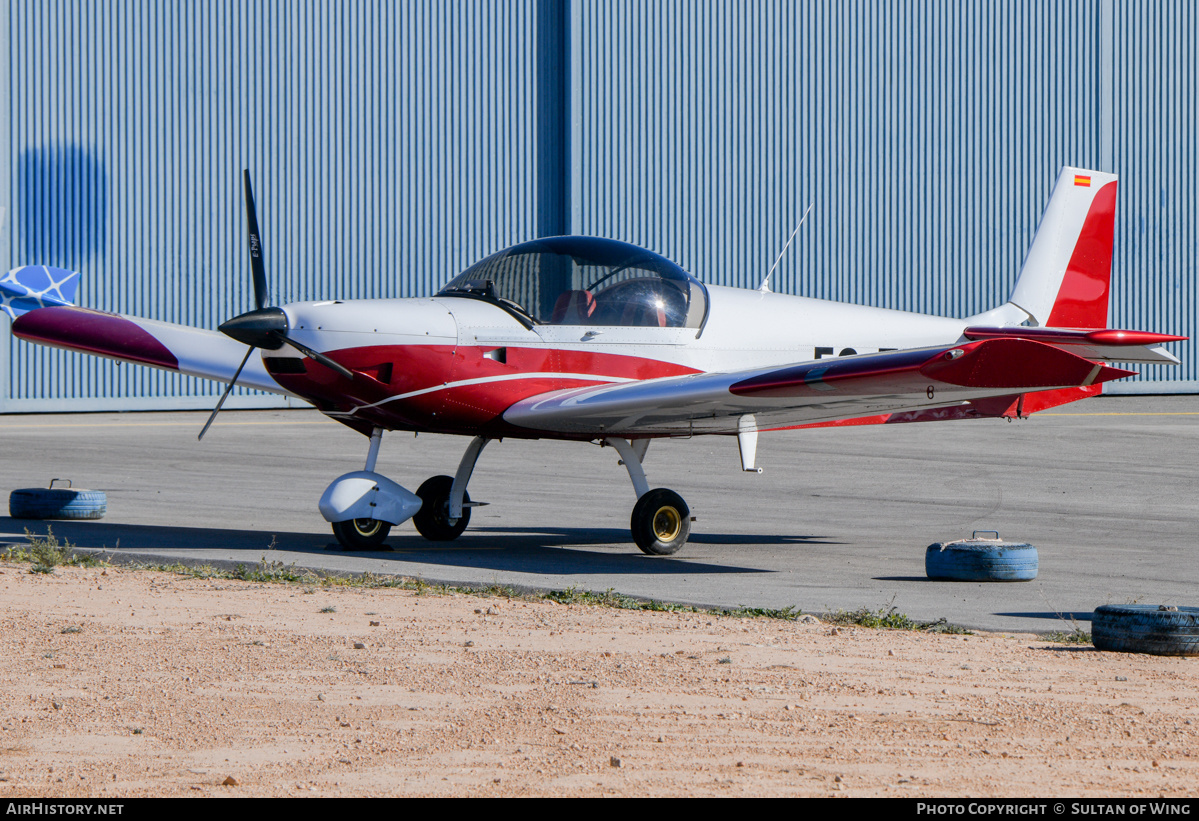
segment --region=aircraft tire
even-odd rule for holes
[[[1179,606],[1168,610],[1166,605],[1138,605],[1104,605],[1095,610],[1092,617],[1092,642],[1096,649],[1103,651],[1185,656],[1199,656],[1199,608]]]
[[[1036,548],[1028,543],[997,542],[986,540],[968,540],[956,542],[933,543],[926,550],[926,575],[931,580],[991,582],[1013,582],[1034,580],[1038,574],[1039,560]]]
[[[93,520],[102,518],[106,513],[106,494],[102,491],[66,488],[27,488],[11,491],[9,505],[10,517],[20,519],[46,519]]]
[[[676,554],[687,541],[690,533],[690,510],[680,495],[666,488],[658,488],[649,491],[639,498],[631,514],[631,532],[636,545],[646,554],[660,556]]]
[[[356,519],[332,523],[332,530],[344,550],[362,551],[375,550],[379,548],[390,533],[392,524],[378,520],[366,519]]]
[[[472,509],[464,506],[461,517],[452,523],[448,516],[448,504],[454,477],[442,475],[429,478],[417,489],[416,494],[422,501],[421,509],[413,516],[413,521],[419,533],[430,541],[451,541],[457,539],[468,525]],[[464,504],[470,501],[469,494],[464,492],[463,500]]]

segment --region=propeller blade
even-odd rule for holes
[[[292,346],[310,358],[352,380],[354,376],[353,372],[325,355],[283,334],[279,334],[278,338],[282,341]]]
[[[255,308],[260,309],[265,307],[269,300],[269,291],[264,269],[260,233],[257,220],[249,172],[247,168],[243,172],[249,249],[251,261],[251,266],[255,296]]]
[[[223,405],[236,383],[241,372],[247,363],[250,356],[254,352],[254,347],[249,347],[245,356],[218,402],[212,413],[198,436],[198,441],[203,439],[204,435],[215,420]]]
[[[260,232],[257,220],[249,169],[243,169],[243,175],[248,241],[255,298],[255,309],[228,320],[220,325],[219,330],[229,336],[251,346],[236,373],[200,434],[201,439],[219,412],[254,348],[277,350],[284,342],[317,362],[352,380],[353,372],[321,353],[288,337],[287,317],[280,308],[266,308],[270,295],[265,273]]]

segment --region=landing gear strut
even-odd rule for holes
[[[472,503],[466,489],[480,454],[491,439],[480,436],[472,440],[462,458],[455,476],[434,476],[422,483],[416,492],[422,501],[421,510],[412,518],[417,529],[426,539],[433,541],[451,541],[459,537],[468,525],[472,508],[486,503]]]
[[[470,520],[470,507],[464,508],[460,516],[456,518],[449,517],[450,497],[454,478],[445,474],[429,478],[415,491],[422,501],[421,509],[413,518],[413,523],[420,534],[430,541],[453,541],[464,531]],[[469,502],[469,496],[463,491],[463,500]]]
[[[604,443],[615,448],[621,454],[621,461],[627,469],[638,499],[631,516],[630,527],[634,541],[641,550],[650,555],[673,555],[686,543],[690,533],[691,518],[689,509],[682,497],[674,491],[664,488],[650,489],[642,465],[648,447],[649,439],[643,439],[633,442],[619,438],[608,438]]]

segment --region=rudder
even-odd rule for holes
[[[1030,248],[1009,302],[1028,314],[1032,325],[1064,328],[1107,328],[1117,184],[1116,175],[1066,166],[1061,173]]]

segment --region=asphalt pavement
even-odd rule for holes
[[[21,541],[27,528],[126,559],[224,563],[271,561],[328,571],[390,573],[459,585],[510,585],[521,588],[610,590],[647,599],[728,607],[797,607],[806,612],[893,608],[918,620],[940,619],[976,629],[1044,632],[1086,626],[1094,607],[1109,603],[1199,605],[1196,489],[1199,485],[1199,396],[1093,398],[1021,421],[962,421],[767,433],[759,439],[759,474],[742,473],[734,437],[654,441],[645,464],[651,487],[668,487],[683,495],[697,518],[690,541],[675,557],[646,557],[633,544],[627,528],[635,494],[614,450],[583,443],[507,440],[488,445],[470,483],[471,498],[491,504],[474,509],[470,527],[455,543],[427,543],[408,522],[393,530],[384,552],[343,553],[315,505],[326,485],[342,473],[362,469],[368,440],[312,411],[226,411],[200,443],[204,412],[0,416],[0,491],[47,485],[55,477],[108,493],[108,515],[97,522],[46,522],[0,518],[0,541]],[[976,530],[998,530],[1003,539],[1035,544],[1041,557],[1037,579],[1020,583],[933,582],[925,578],[924,553],[930,543],[968,537]],[[413,490],[430,475],[454,472],[467,438],[393,433],[385,435],[377,470]]]

